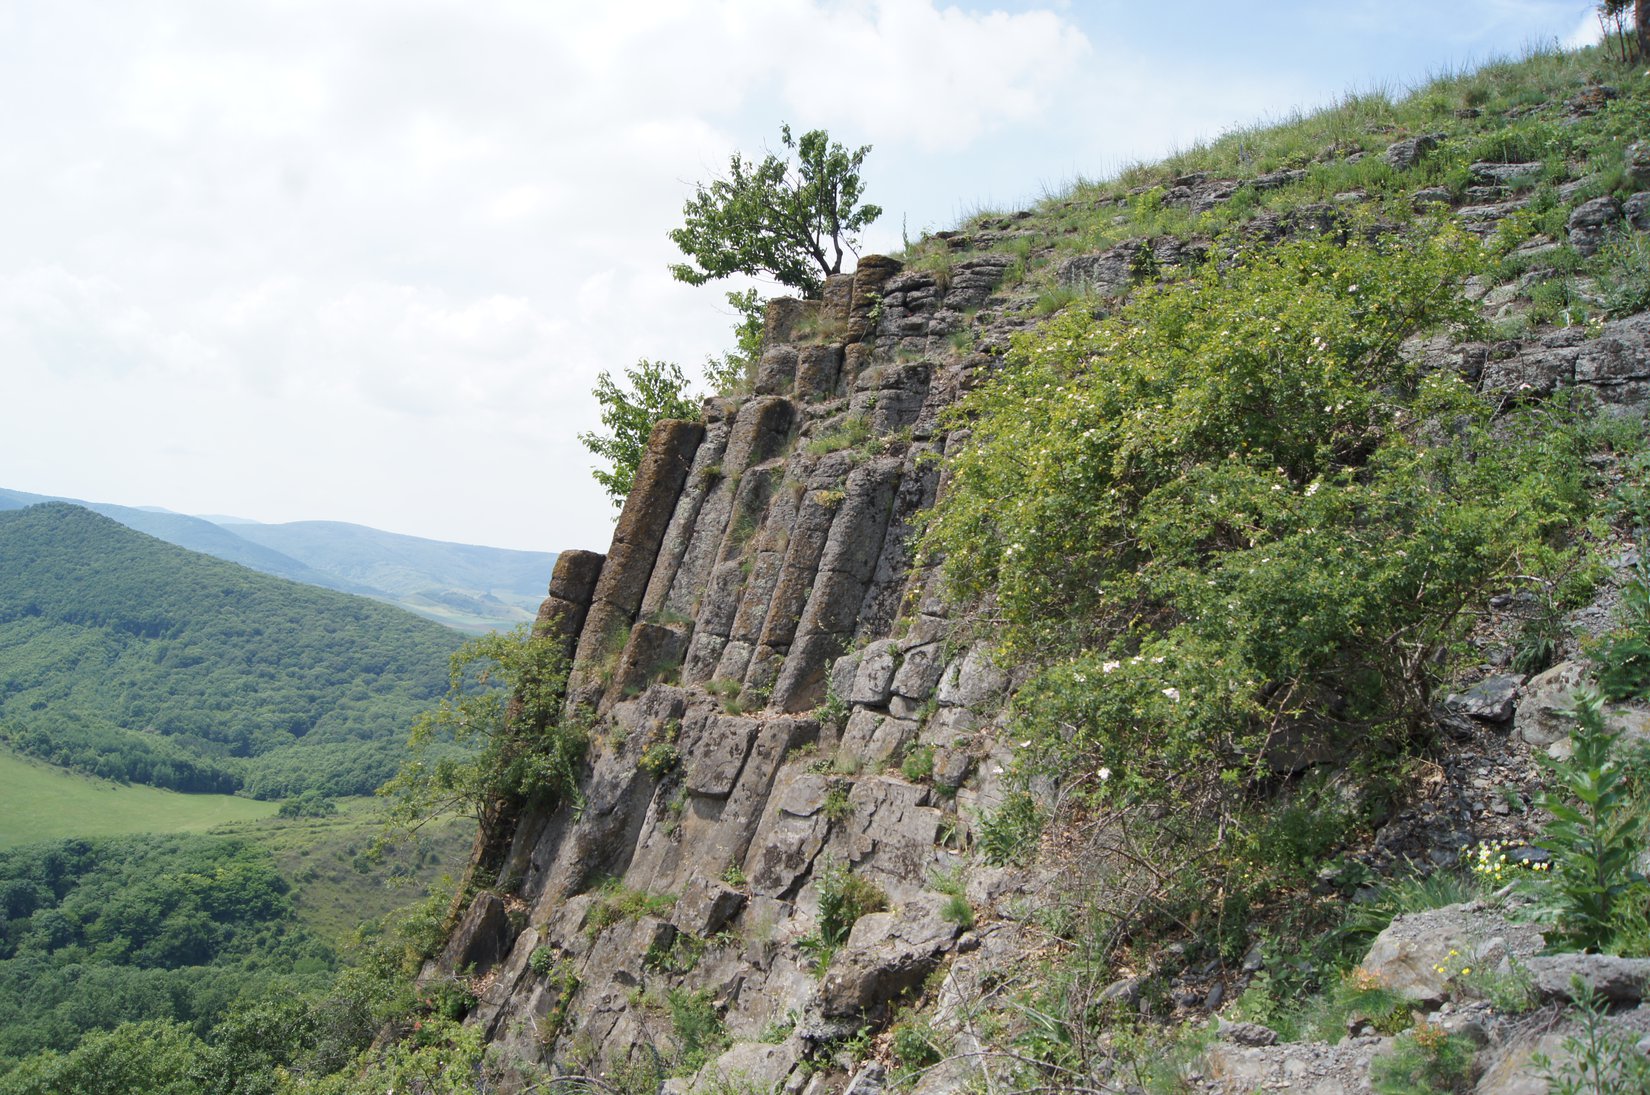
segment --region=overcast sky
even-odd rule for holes
[[[667,238],[696,182],[725,167],[729,153],[775,145],[781,121],[875,148],[865,166],[869,197],[887,210],[865,242],[879,251],[985,208],[1018,208],[1081,177],[1098,178],[1240,125],[1329,101],[1348,90],[1403,89],[1430,75],[1592,33],[1592,3],[1565,0],[1352,0],[938,4],[925,0],[579,0],[147,0],[20,0],[0,15],[0,487],[268,521],[336,519],[447,540],[529,549],[606,548],[613,516],[574,434],[597,425],[593,381],[645,357],[696,365],[731,341],[722,289],[673,283],[665,267],[680,258]]]

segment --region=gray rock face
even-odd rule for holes
[[[1439,135],[1425,134],[1397,141],[1389,146],[1383,154],[1384,161],[1396,170],[1407,170],[1414,167],[1433,149],[1437,146]]]
[[[838,952],[819,989],[817,1005],[826,1019],[885,1014],[890,1001],[921,984],[956,938],[957,928],[940,917],[943,900],[931,893],[905,903],[898,912],[872,913],[857,920],[844,947]]]
[[[1001,695],[1008,686],[1008,676],[992,662],[989,645],[983,642],[976,644],[946,671],[939,684],[938,701],[945,706],[978,707],[993,697]]]
[[[1619,957],[1595,954],[1569,953],[1531,958],[1524,963],[1534,982],[1537,993],[1544,999],[1572,1002],[1590,995],[1614,1005],[1636,1004],[1650,995],[1650,959]]]
[[[1531,186],[1539,180],[1545,166],[1541,161],[1514,163],[1477,162],[1469,165],[1469,175],[1473,181],[1484,185],[1514,188]]]
[[[1446,710],[1485,722],[1502,723],[1513,717],[1522,677],[1514,675],[1501,675],[1479,682],[1463,692],[1449,695],[1443,700]]]
[[[1502,915],[1476,902],[1398,916],[1373,942],[1360,966],[1385,987],[1423,1006],[1435,1006],[1449,997],[1453,981],[1463,968],[1507,969],[1511,960],[1525,961],[1541,951],[1544,941],[1535,925],[1508,922]]]
[[[1587,201],[1572,211],[1567,223],[1570,243],[1582,256],[1594,255],[1603,244],[1611,229],[1623,220],[1622,204],[1614,196],[1605,196]]]
[[[1531,746],[1545,747],[1569,735],[1574,721],[1566,714],[1573,707],[1573,693],[1587,681],[1586,667],[1580,662],[1568,661],[1552,667],[1533,678],[1526,685],[1515,716],[1515,732]]]
[[[448,971],[484,974],[508,954],[514,935],[504,904],[496,894],[483,892],[475,898],[444,948],[439,965]]]

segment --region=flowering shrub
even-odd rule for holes
[[[1090,792],[1159,797],[1213,785],[1239,786],[1274,761],[1325,753],[1345,762],[1389,751],[1425,726],[1437,657],[1462,631],[1462,610],[1503,574],[1517,551],[1540,553],[1577,519],[1584,496],[1562,432],[1490,424],[1491,408],[1454,375],[1425,375],[1399,348],[1417,331],[1475,322],[1456,286],[1481,260],[1476,244],[1447,229],[1402,239],[1304,240],[1265,250],[1218,251],[1189,281],[1145,290],[1110,319],[1067,315],[1017,342],[1003,373],[960,403],[954,422],[973,431],[926,531],[925,551],[942,556],[954,593],[995,598],[1006,657],[1038,665],[1015,707],[1040,769],[1086,773]]]

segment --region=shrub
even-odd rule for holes
[[[1552,853],[1556,867],[1544,880],[1540,889],[1544,916],[1553,926],[1548,941],[1587,951],[1610,950],[1619,932],[1636,918],[1642,920],[1650,903],[1646,877],[1635,867],[1650,819],[1640,812],[1631,793],[1628,774],[1613,756],[1615,741],[1605,724],[1602,696],[1595,692],[1578,692],[1573,712],[1577,724],[1571,736],[1573,751],[1569,758],[1558,762],[1538,753],[1561,792],[1542,794],[1537,804],[1554,816],[1537,844]]]
[[[1529,442],[1538,430],[1511,423],[1508,443],[1491,436],[1491,408],[1455,376],[1425,375],[1399,348],[1407,337],[1433,327],[1477,323],[1456,287],[1482,260],[1476,245],[1442,228],[1419,238],[1290,242],[1265,251],[1231,246],[1185,282],[1143,289],[1111,319],[1066,315],[1016,342],[1003,373],[962,400],[951,421],[972,431],[925,532],[925,555],[942,555],[951,590],[965,600],[992,594],[1003,619],[1004,653],[1040,667],[1020,692],[1014,712],[1040,770],[1069,774],[1093,792],[1153,797],[1215,790],[1263,764],[1271,748],[1330,740],[1372,757],[1425,732],[1438,659],[1464,627],[1462,609],[1502,576],[1519,545],[1556,539],[1585,502],[1574,460]]]
[[[1371,1065],[1371,1080],[1377,1095],[1431,1095],[1447,1092],[1465,1092],[1470,1086],[1476,1047],[1463,1035],[1449,1035],[1435,1025],[1419,1021],[1413,1030],[1398,1038],[1390,1052],[1375,1059]]]
[[[825,866],[817,879],[819,923],[819,937],[826,946],[833,948],[846,941],[854,924],[861,916],[887,908],[886,893],[873,882],[852,872],[845,862],[835,861]]]

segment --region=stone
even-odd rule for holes
[[[1057,281],[1061,286],[1075,291],[1106,296],[1117,296],[1125,292],[1150,269],[1152,262],[1147,240],[1137,239],[1113,246],[1105,251],[1073,258],[1065,262],[1057,273]]]
[[[940,895],[925,893],[903,904],[897,912],[872,913],[858,918],[845,945],[837,952],[818,992],[817,1005],[826,1019],[853,1016],[875,1019],[886,1015],[892,1002],[902,994],[919,986],[953,943],[959,929],[940,915],[945,901]]]
[[[739,911],[746,903],[746,894],[719,881],[698,876],[683,888],[671,917],[672,922],[679,930],[700,938],[707,938],[721,930]]]
[[[1625,151],[1624,160],[1629,178],[1637,186],[1650,188],[1650,141],[1641,141],[1632,142]]]
[[[712,798],[725,798],[732,792],[751,746],[761,726],[758,720],[736,716],[718,716],[707,725],[705,734],[692,747],[683,786],[692,794]]]
[[[1650,191],[1640,191],[1629,196],[1623,203],[1623,217],[1634,230],[1642,232],[1650,230]]]
[[[1427,1008],[1449,999],[1459,969],[1475,967],[1499,968],[1513,960],[1522,962],[1540,953],[1545,943],[1536,925],[1511,922],[1481,903],[1471,902],[1396,917],[1375,939],[1359,966],[1369,975],[1377,979],[1383,987]]]
[[[788,297],[779,297],[768,301],[764,317],[763,345],[774,346],[793,341],[798,327],[817,317],[821,302]]]
[[[444,948],[439,964],[443,969],[457,973],[484,974],[508,954],[515,935],[503,902],[497,894],[483,891],[474,899]]]
[[[1536,992],[1542,999],[1572,1002],[1589,995],[1602,999],[1612,1006],[1638,1003],[1650,995],[1650,958],[1627,958],[1598,954],[1567,953],[1529,958],[1522,964],[1533,980]]]
[[[1587,201],[1574,209],[1567,221],[1569,241],[1579,254],[1585,257],[1595,254],[1603,245],[1612,229],[1623,220],[1623,212],[1621,202],[1613,196],[1608,195]]]
[[[777,1045],[755,1042],[739,1042],[701,1067],[687,1090],[696,1091],[732,1091],[770,1094],[778,1091],[802,1059],[802,1045],[793,1037]]]
[[[1448,205],[1453,203],[1453,196],[1450,190],[1444,187],[1427,187],[1415,191],[1411,196],[1412,206],[1418,210],[1422,209],[1429,205],[1438,204]]]
[[[1513,717],[1522,677],[1517,675],[1502,675],[1480,681],[1463,692],[1447,695],[1443,703],[1447,710],[1485,722],[1502,723]]]
[[[852,703],[881,706],[887,703],[899,662],[897,644],[894,640],[879,640],[867,646],[861,654],[853,682],[846,698]]]
[[[938,703],[948,706],[977,707],[1000,695],[1008,688],[1009,676],[992,662],[989,644],[980,642],[971,647],[963,657],[952,664],[942,677],[937,694]]]
[[[1573,704],[1573,693],[1588,680],[1586,665],[1577,661],[1566,661],[1550,668],[1530,680],[1525,686],[1515,714],[1514,729],[1521,739],[1532,746],[1546,747],[1569,735],[1574,722],[1567,714]]]
[[[1516,188],[1532,186],[1539,180],[1545,165],[1540,161],[1513,163],[1475,162],[1468,167],[1469,176],[1473,181],[1482,185]]]
[[[1432,134],[1424,134],[1400,140],[1388,146],[1382,157],[1385,162],[1396,170],[1408,170],[1419,164],[1426,154],[1437,147],[1439,136]]]
[[[908,648],[903,652],[903,658],[891,682],[891,691],[912,700],[923,701],[932,696],[944,672],[943,643],[931,642]]]
[[[1217,1036],[1222,1040],[1237,1045],[1257,1047],[1275,1045],[1279,1040],[1276,1032],[1260,1024],[1251,1022],[1231,1022],[1222,1018],[1218,1020]]]
[[[797,398],[805,402],[817,402],[831,398],[836,392],[841,375],[843,362],[843,349],[841,345],[807,346],[799,351],[797,357],[795,390]]]
[[[1636,315],[1606,323],[1597,338],[1587,340],[1579,345],[1575,360],[1575,383],[1592,385],[1604,389],[1650,378],[1650,312]]]

